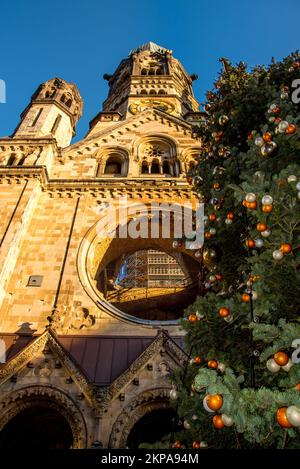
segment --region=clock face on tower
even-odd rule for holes
[[[147,109],[150,109],[155,108],[171,114],[172,113],[173,113],[175,109],[174,105],[165,102],[161,100],[149,99],[145,99],[143,100],[138,100],[134,102],[129,106],[129,110],[132,114],[136,114],[141,112]]]

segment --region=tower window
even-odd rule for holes
[[[156,93],[157,92],[153,89],[151,89],[149,93],[150,94],[155,95]]]
[[[104,174],[113,174],[117,175],[118,173],[120,176],[122,167],[120,160],[118,158],[114,157],[110,157],[107,161],[105,167]]]
[[[55,120],[51,130],[52,135],[53,133],[54,135],[57,130],[59,125],[62,118],[62,117],[59,113]]]
[[[140,91],[140,94],[147,95],[147,90],[143,89]]]
[[[166,174],[170,174],[170,167],[168,162],[166,161],[164,161],[163,164],[163,173]]]
[[[167,94],[166,93],[166,91],[161,89],[161,90],[158,91],[158,94],[163,95]]]
[[[155,159],[152,163],[151,168],[151,173],[154,174],[159,174],[160,172],[159,162],[156,160]]]
[[[148,172],[148,166],[147,162],[143,162],[142,165],[142,171],[141,169],[142,174],[148,174],[149,170]]]
[[[141,75],[147,75],[147,70],[146,69],[142,69],[141,71]]]
[[[43,110],[43,108],[40,108],[37,112],[35,117],[32,122],[31,127],[34,127],[36,124]]]

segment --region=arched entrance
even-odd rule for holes
[[[174,421],[176,418],[176,413],[174,409],[166,407],[164,408],[153,410],[147,413],[139,420],[135,424],[129,434],[127,441],[127,447],[130,449],[135,449],[139,448],[141,444],[153,444],[159,442],[164,442],[168,443],[170,439],[170,435],[174,429]]]
[[[82,448],[86,447],[87,434],[86,425],[82,413],[73,400],[61,390],[47,386],[32,385],[15,391],[5,396],[0,402],[0,449],[29,448],[53,449]]]
[[[70,449],[73,445],[73,435],[69,424],[65,418],[57,410],[49,408],[44,404],[39,403],[21,411],[6,424],[0,434],[0,449],[21,449],[28,450],[32,449],[41,450],[64,449]]]

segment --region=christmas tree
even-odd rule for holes
[[[273,60],[269,67],[258,66],[249,72],[244,62],[234,66],[226,59],[219,59],[224,65],[212,91],[208,92],[203,123],[194,131],[203,143],[198,165],[191,176],[191,181],[205,205],[205,240],[203,248],[194,255],[202,257],[198,299],[187,310],[182,325],[186,331],[186,347],[191,357],[185,370],[176,370],[171,397],[183,428],[172,436],[172,447],[205,448],[300,448],[300,240],[300,119],[296,85],[300,75],[300,56],[297,51],[278,63]]]

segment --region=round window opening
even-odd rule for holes
[[[178,250],[173,249],[173,238],[160,236],[150,237],[149,218],[143,216],[143,221],[139,222],[139,229],[142,236],[136,237],[127,232],[124,237],[124,225],[118,225],[117,230],[115,221],[112,216],[113,209],[110,207],[103,211],[102,217],[88,232],[81,244],[77,261],[79,275],[84,288],[97,305],[110,314],[129,321],[152,325],[157,324],[176,324],[188,305],[193,303],[197,295],[198,289],[199,259],[195,258],[194,251]]]

